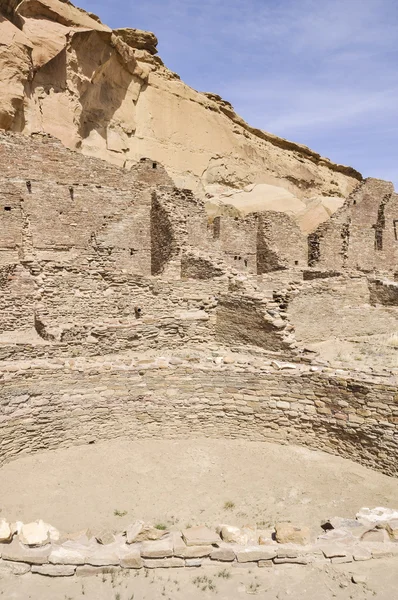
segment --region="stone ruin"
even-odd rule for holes
[[[0,464],[25,454],[123,436],[134,438],[190,437],[237,438],[303,445],[343,456],[391,476],[398,475],[397,317],[398,313],[398,196],[389,182],[363,178],[353,170],[326,162],[309,150],[247,128],[218,96],[206,94],[206,101],[265,148],[267,144],[284,152],[279,176],[301,199],[305,189],[325,193],[333,177],[340,189],[340,206],[325,219],[311,213],[311,228],[292,212],[261,205],[244,215],[226,200],[214,210],[214,194],[176,185],[175,161],[163,167],[160,160],[135,155],[127,146],[128,164],[114,159],[121,131],[111,139],[112,119],[108,119],[108,147],[102,159],[88,156],[95,129],[88,127],[72,152],[49,133],[47,123],[35,133],[27,127],[32,117],[31,100],[49,86],[56,60],[70,60],[88,34],[80,31],[68,37],[68,48],[55,57],[35,54],[34,94],[23,100],[23,92],[0,112],[4,129],[0,138]],[[63,540],[46,524],[0,524],[1,567],[52,575],[73,575],[78,569],[198,566],[210,561],[269,563],[364,560],[381,555],[398,554],[396,516],[388,521],[335,523],[315,541],[297,528],[297,538],[278,538],[278,532],[213,531],[155,532],[139,540],[120,535]],[[154,41],[142,36],[130,42],[136,46],[133,55],[110,32],[94,33],[89,44],[110,44],[119,62],[142,79],[139,62],[152,65],[152,75],[176,83],[154,59]],[[313,347],[335,339],[345,344],[377,343],[391,336],[389,364],[378,365],[364,353],[363,362],[329,360]],[[305,179],[288,174],[294,160],[309,162],[318,179]],[[30,2],[24,1],[20,18],[32,28]],[[231,173],[236,166],[212,162],[211,172]],[[56,90],[41,99],[44,122]],[[12,3],[8,2],[0,25],[11,27]],[[30,543],[23,530],[38,532],[40,540]],[[60,27],[78,27],[63,16],[57,22]],[[87,123],[95,117],[92,103]],[[58,136],[66,144],[64,128]]]
[[[325,565],[367,561],[387,557],[398,557],[398,512],[379,507],[373,510],[362,509],[355,519],[333,518],[326,520],[316,538],[307,527],[295,526],[287,522],[277,523],[274,529],[261,530],[254,527],[239,528],[228,525],[221,525],[214,530],[204,526],[189,527],[181,531],[169,531],[138,521],[121,533],[84,531],[74,538],[65,538],[53,527],[41,521],[27,524],[20,523],[10,524],[4,520],[0,521],[0,549],[3,559],[0,563],[0,573],[23,575],[29,572],[50,577],[91,576],[101,574],[115,574],[121,571],[145,569],[194,568],[210,566],[271,568],[283,564],[308,565]]]

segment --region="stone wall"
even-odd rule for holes
[[[169,531],[161,524],[156,526],[139,520],[119,532],[86,530],[75,534],[63,535],[54,527],[40,520],[32,523],[9,524],[4,518],[0,520],[0,573],[5,574],[22,575],[29,573],[51,577],[92,576],[110,574],[114,577],[121,570],[128,576],[128,570],[219,566],[224,568],[216,576],[230,578],[230,568],[239,567],[253,568],[287,564],[306,565],[314,564],[319,568],[330,565],[390,557],[398,557],[397,511],[379,508],[373,510],[362,509],[354,519],[334,517],[316,526],[317,536],[312,533],[309,528],[287,522],[278,522],[267,529],[260,529],[255,526],[240,528],[224,524],[212,528],[205,526],[187,526],[184,530]],[[203,592],[208,587],[214,591],[215,587],[209,577],[198,578]]]
[[[342,276],[313,280],[305,283],[292,295],[288,310],[289,319],[295,327],[297,338],[305,343],[309,343],[338,338],[345,339],[356,336],[370,336],[394,332],[397,327],[397,314],[392,302],[389,308],[388,303],[379,301],[379,306],[372,306],[375,302],[375,285],[370,293],[368,279],[362,276]]]
[[[398,283],[393,281],[375,279],[369,282],[370,296],[370,300],[371,304],[375,305],[380,304],[386,306],[398,306]]]
[[[189,280],[166,281],[140,277],[127,273],[116,273],[111,269],[97,269],[92,266],[83,271],[80,267],[47,263],[38,263],[25,268],[19,265],[2,269],[0,304],[0,357],[13,356],[55,356],[59,353],[69,355],[83,354],[94,355],[126,350],[171,347],[186,343],[202,343],[215,338],[216,304],[215,297],[228,291],[228,280],[222,279],[209,281]],[[36,337],[32,336],[36,328]]]
[[[194,356],[184,359],[168,357],[160,359],[71,359],[37,360],[3,362],[0,367],[1,387],[0,455],[3,463],[24,454],[123,436],[137,438],[157,437],[162,438],[191,437],[238,438],[298,444],[340,455],[390,475],[398,475],[398,398],[395,378],[359,375],[308,366],[278,365],[274,367],[259,359],[234,362],[224,357],[201,361]]]
[[[259,274],[297,266],[304,267],[308,265],[308,249],[306,236],[300,230],[294,220],[284,213],[270,211],[259,214],[259,222],[257,248],[257,273]]]
[[[342,208],[335,213],[328,222],[321,224],[315,233],[309,235],[309,266],[316,266],[326,269],[340,269],[344,267],[369,272],[374,270],[392,271],[398,260],[398,237],[397,233],[398,213],[398,195],[393,193],[394,189],[391,183],[380,180],[369,178],[356,190],[350,196]]]

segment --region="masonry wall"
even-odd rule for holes
[[[335,338],[348,339],[357,336],[368,336],[389,333],[397,328],[397,309],[378,306],[377,308],[370,305],[371,299],[367,277],[340,277],[314,280],[304,284],[289,302],[288,313],[290,321],[294,325],[298,340],[308,343],[330,340]]]
[[[371,382],[342,375],[306,371],[288,374],[250,365],[227,365],[218,367],[208,363],[172,364],[166,360],[151,364],[151,360],[106,363],[63,361],[34,361],[27,369],[23,363],[1,364],[1,384],[0,456],[3,463],[28,453],[125,436],[135,438],[179,438],[199,436],[294,443],[337,454],[392,475],[398,475],[398,397],[396,387],[389,379]]]
[[[227,291],[228,282],[224,280],[208,281],[168,281],[152,279],[93,266],[83,269],[78,265],[63,265],[48,263],[32,263],[23,267],[18,264],[0,268],[0,360],[7,357],[52,356],[58,354],[103,354],[132,349],[160,348],[188,343],[201,343],[215,339],[215,311],[217,304],[216,297]]]
[[[309,265],[326,269],[339,269],[343,268],[356,269],[366,272],[378,271],[393,271],[398,258],[398,195],[393,193],[393,185],[385,181],[369,178],[353,192],[342,208],[333,215],[329,221],[320,225],[316,231],[309,236]]]
[[[236,269],[248,273],[257,273],[256,263],[257,245],[257,233],[258,219],[256,215],[250,215],[244,218],[236,218],[222,215],[220,218],[219,225],[219,236],[214,248],[218,248],[223,253],[225,262]]]
[[[294,267],[305,267],[308,263],[308,249],[306,236],[303,235],[297,225],[288,215],[273,211],[259,213],[259,221],[257,241],[257,273],[260,274],[272,271]]]

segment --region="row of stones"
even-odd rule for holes
[[[271,360],[231,354],[223,355],[218,352],[211,352],[209,356],[202,356],[195,352],[187,356],[163,356],[147,358],[138,358],[130,357],[123,359],[112,357],[111,360],[105,357],[88,357],[44,359],[13,361],[2,361],[0,368],[0,374],[7,376],[16,373],[27,371],[55,370],[82,371],[88,370],[100,373],[104,371],[139,371],[166,369],[183,369],[187,372],[199,370],[208,370],[220,372],[253,373],[264,374],[277,372],[301,375],[305,373],[321,374],[325,377],[335,378],[338,383],[353,378],[371,383],[388,383],[389,379],[393,385],[395,380],[390,373],[377,373],[353,371],[349,369],[336,369],[323,365],[287,362],[278,360]]]
[[[349,545],[342,543],[331,543],[326,540],[322,543],[302,547],[292,544],[269,546],[255,545],[244,547],[223,542],[210,530],[203,528],[193,528],[193,536],[187,538],[177,532],[168,534],[160,540],[137,543],[130,546],[120,537],[113,543],[103,546],[86,539],[66,542],[60,546],[55,544],[47,544],[40,548],[29,548],[16,540],[1,546],[0,572],[8,572],[19,575],[29,572],[49,576],[93,575],[99,573],[106,573],[113,569],[142,569],[189,567],[203,567],[220,564],[229,564],[234,567],[245,566],[266,567],[283,564],[327,564],[346,563],[393,556],[398,558],[398,543],[376,543]]]

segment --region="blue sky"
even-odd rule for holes
[[[78,5],[99,15],[103,22],[112,27],[130,27],[154,31],[159,39],[159,53],[168,67],[179,74],[184,81],[196,89],[217,93],[232,103],[238,113],[252,125],[306,145],[337,162],[354,166],[365,175],[391,180],[398,191],[398,0],[111,0],[76,0]]]

